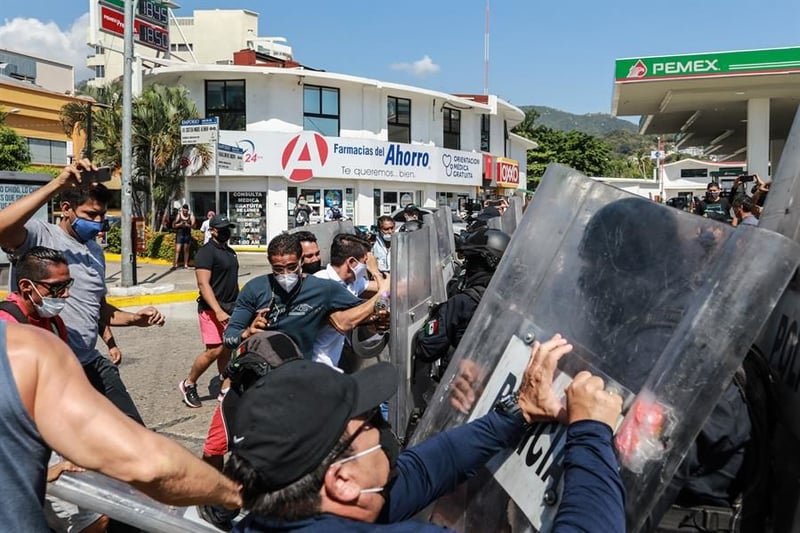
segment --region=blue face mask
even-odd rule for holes
[[[103,223],[79,217],[77,217],[71,224],[73,230],[82,242],[87,242],[94,239],[97,235],[97,234],[103,230]]]

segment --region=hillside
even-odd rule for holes
[[[579,115],[544,106],[520,106],[523,111],[534,109],[539,115],[535,121],[536,125],[542,125],[554,129],[567,132],[575,130],[595,136],[602,136],[613,131],[618,130],[637,132],[637,126],[629,121],[620,119],[604,113],[592,113]]]

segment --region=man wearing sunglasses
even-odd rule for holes
[[[142,424],[142,419],[122,381],[117,367],[97,350],[98,330],[107,326],[161,326],[164,322],[164,316],[153,307],[146,307],[134,313],[121,310],[106,302],[105,263],[103,251],[94,239],[103,228],[110,192],[102,183],[91,182],[89,177],[96,167],[85,159],[65,167],[57,177],[33,192],[0,210],[0,245],[14,260],[35,246],[44,246],[62,252],[66,258],[71,276],[75,281],[70,291],[72,296],[65,300],[61,316],[66,326],[69,346],[76,355],[92,385],[128,416]],[[38,211],[55,197],[59,197],[62,216],[59,223],[51,224],[33,217]],[[12,270],[13,281],[16,272]]]
[[[34,247],[16,259],[15,267],[17,278],[17,290],[10,293],[5,301],[0,304],[0,320],[31,324],[52,332],[64,341],[68,342],[67,331],[63,321],[58,315],[63,308],[74,280],[70,276],[66,257],[60,252],[46,247]]]
[[[604,389],[603,379],[581,371],[566,389],[566,407],[551,388],[558,360],[573,348],[559,334],[544,343],[536,343],[517,394],[501,399],[492,411],[468,424],[440,433],[402,452],[387,423],[378,415],[377,406],[394,395],[398,384],[397,372],[390,363],[379,363],[353,374],[341,374],[327,366],[305,361],[288,361],[263,377],[242,395],[233,425],[233,454],[224,472],[242,485],[242,501],[250,514],[234,528],[241,532],[293,531],[314,532],[361,531],[414,532],[445,531],[440,526],[412,521],[412,517],[471,476],[500,451],[517,445],[531,422],[559,420],[568,424],[564,463],[564,490],[552,532],[587,531],[624,532],[624,490],[612,444],[612,429],[621,411],[622,397]]]

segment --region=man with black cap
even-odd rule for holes
[[[222,338],[223,332],[229,320],[239,293],[238,280],[238,261],[236,253],[228,244],[232,229],[236,227],[225,214],[217,214],[210,221],[211,240],[198,251],[195,257],[195,273],[199,292],[198,301],[198,315],[201,337],[206,349],[194,360],[188,377],[179,383],[184,402],[189,407],[198,408],[202,406],[196,384],[197,380],[215,360],[221,375],[230,358],[231,350],[223,345]],[[220,394],[224,394],[224,387]]]
[[[267,531],[443,531],[439,526],[408,520],[475,472],[498,452],[516,444],[531,422],[560,418],[569,424],[565,455],[565,485],[561,507],[552,530],[624,531],[623,488],[611,442],[611,428],[620,413],[622,398],[603,390],[603,380],[586,372],[579,373],[566,391],[566,410],[551,387],[558,359],[573,348],[559,334],[543,344],[536,343],[518,393],[499,402],[493,411],[469,424],[444,432],[400,453],[396,438],[377,407],[394,395],[398,384],[397,372],[389,363],[379,363],[351,375],[341,374],[326,366],[302,360],[290,361],[267,374],[243,394],[234,425],[233,452],[225,473],[242,484],[243,503],[250,513],[235,529],[246,532]]]

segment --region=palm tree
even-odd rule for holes
[[[102,87],[85,86],[81,93],[99,103],[106,104],[109,108],[99,108],[92,111],[93,126],[92,151],[95,160],[116,168],[120,167],[121,141],[108,145],[115,133],[118,140],[121,132],[121,120],[122,86],[119,80]],[[64,133],[74,140],[80,136],[85,136],[88,125],[88,117],[91,107],[85,103],[77,102],[72,102],[61,107],[60,118]],[[114,145],[118,146],[115,153],[112,149]]]
[[[134,157],[140,179],[145,182],[150,205],[149,211],[152,227],[157,226],[157,204],[166,205],[169,200],[181,192],[183,186],[184,170],[181,164],[185,153],[191,146],[181,146],[180,124],[182,120],[198,117],[198,113],[185,88],[160,85],[150,85],[134,103],[133,116],[133,135]],[[197,146],[197,152],[201,159],[201,171],[207,169],[211,161],[212,151],[206,146]]]

